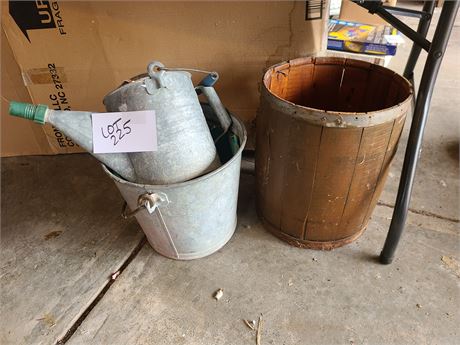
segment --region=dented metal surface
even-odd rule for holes
[[[213,171],[192,180],[185,182],[172,184],[154,185],[130,183],[118,177],[104,166],[104,170],[114,182],[145,233],[149,242],[155,250],[166,257],[182,260],[188,260],[202,257],[212,254],[228,242],[234,232],[237,222],[236,215],[241,159],[241,155],[246,143],[247,135],[244,127],[241,121],[232,116],[232,132],[237,135],[240,141],[240,147],[237,153],[226,163]],[[131,215],[126,211],[125,216]]]
[[[160,184],[181,182],[189,180],[218,167],[220,163],[212,137],[209,130],[189,73],[181,71],[172,71],[162,70],[163,64],[154,61],[148,67],[148,75],[137,76],[104,97],[104,101],[107,111],[115,112],[122,111],[154,110],[156,115],[158,150],[154,152],[138,152],[129,154],[137,175],[137,183]]]

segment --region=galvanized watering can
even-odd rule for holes
[[[233,234],[237,224],[237,204],[241,157],[247,138],[245,128],[241,121],[232,116],[232,123],[228,133],[236,138],[238,144],[231,149],[231,154],[225,159],[224,146],[232,146],[229,141],[221,141],[219,147],[219,153],[222,158],[223,165],[215,170],[204,175],[186,182],[163,185],[153,185],[128,182],[115,174],[104,165],[104,170],[115,183],[126,202],[122,214],[124,218],[135,217],[142,228],[149,242],[158,253],[170,258],[182,260],[187,260],[199,258],[209,255],[217,251],[229,241]],[[211,107],[203,106],[207,115],[213,111]],[[209,118],[216,115],[212,114]]]
[[[156,115],[158,146],[158,152],[138,152],[129,154],[132,163],[137,176],[137,182],[153,185],[174,183],[187,181],[219,167],[220,163],[215,146],[198,99],[197,93],[191,79],[191,74],[182,69],[169,69],[159,62],[151,62],[147,68],[148,74],[144,74],[127,81],[118,88],[105,96],[103,102],[108,112],[154,110]],[[204,85],[198,87],[208,98],[213,109],[218,110],[217,115],[228,128],[231,120],[223,107],[212,86],[217,78],[217,74],[212,74],[203,80]]]

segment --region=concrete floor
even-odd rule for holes
[[[458,103],[460,65],[456,60],[460,53],[460,28],[455,26],[434,96],[407,226],[394,263],[388,266],[379,265],[375,260],[382,247],[391,217],[407,133],[407,127],[380,203],[366,232],[357,242],[330,252],[321,252],[291,247],[264,231],[254,212],[254,176],[243,172],[241,179],[237,230],[230,242],[214,255],[199,260],[184,262],[169,260],[155,253],[145,241],[135,221],[123,221],[119,215],[122,201],[117,190],[92,157],[83,154],[67,156],[10,158],[2,160],[2,230],[0,275],[2,326],[0,332],[0,344],[54,344],[61,340],[69,344],[255,344],[256,334],[243,323],[242,319],[255,320],[263,313],[261,344],[458,344],[460,321],[459,210]],[[401,72],[410,44],[399,49],[391,67]],[[215,301],[212,294],[221,287],[225,292],[221,300]],[[122,272],[113,280],[113,272]]]

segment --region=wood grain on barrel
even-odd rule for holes
[[[384,186],[389,171],[390,165],[396,153],[397,147],[404,125],[406,116],[404,115],[392,121],[394,122],[388,145],[385,151],[385,155],[384,159],[374,192],[363,222],[362,226],[366,225],[377,203]]]
[[[279,228],[281,224],[281,212],[283,205],[283,201],[281,198],[284,186],[284,167],[288,159],[287,154],[289,131],[289,127],[288,123],[290,118],[284,114],[278,113],[272,110],[266,114],[267,120],[265,130],[263,142],[267,147],[265,161],[268,166],[265,172],[264,181],[262,187],[265,197],[262,203],[262,211],[266,220]]]
[[[363,102],[365,106],[366,111],[374,111],[385,108],[386,102],[387,97],[389,88],[392,81],[392,76],[386,72],[382,73],[380,68],[376,68],[379,66],[373,66],[369,73],[368,83],[366,89],[366,93]]]
[[[367,213],[367,209],[374,193],[383,162],[393,126],[392,122],[381,125],[364,128],[358,155],[354,173],[348,193],[345,207],[339,227],[340,231],[340,237],[344,238],[352,235],[360,228]]]
[[[330,249],[342,245],[360,234],[367,223],[380,194],[403,127],[405,116],[397,105],[410,96],[409,84],[391,70],[363,62],[332,58],[308,58],[278,65],[267,72],[263,84],[279,98],[272,97],[266,95],[262,98],[261,111],[257,119],[257,141],[256,160],[258,209],[265,223],[273,231],[277,228],[278,236],[295,245],[312,248]],[[358,112],[356,116],[372,116],[372,112],[394,106],[394,117],[390,121],[368,127],[342,127],[340,112]],[[305,108],[284,106],[279,97],[292,103],[322,110],[334,110],[333,115],[337,114],[337,126],[312,124],[305,116]]]
[[[393,106],[398,103],[399,95],[399,88],[398,90],[397,84],[393,79],[390,83],[386,97],[385,101],[384,99],[385,105],[385,107],[389,107]]]
[[[314,73],[311,96],[300,104],[319,109],[328,110],[336,110],[338,106],[338,99],[340,87],[340,82],[342,78],[343,70],[343,65],[337,65],[317,64],[314,69]]]
[[[289,144],[286,163],[284,169],[284,183],[282,197],[281,230],[286,233],[297,238],[303,238],[303,234],[313,191],[312,189],[322,130],[322,126],[315,126],[301,120],[292,118],[289,123]]]
[[[270,169],[268,134],[267,126],[270,115],[269,105],[265,102],[261,102],[258,115],[256,118],[256,146],[257,148],[255,152],[256,176],[256,183],[257,191],[256,195],[257,199],[257,206],[259,214],[264,214],[265,209],[264,205],[268,197],[266,194],[266,186],[268,183],[268,177]]]
[[[366,90],[369,75],[369,71],[370,70],[351,66],[345,66],[339,94],[337,108],[341,111],[353,112],[366,111],[363,99],[365,98]]]
[[[305,236],[304,239],[321,241],[334,239],[338,236],[340,223],[346,200],[346,196],[352,179],[363,129],[359,128],[341,129],[324,127],[322,134],[315,177],[314,179],[313,196],[308,213]]]
[[[275,71],[272,72],[270,83],[270,88],[271,92],[281,98],[285,99],[285,96],[287,91],[289,71],[288,69],[280,68]]]
[[[300,104],[307,96],[308,98],[311,91],[311,86],[313,79],[314,65],[300,65],[298,66],[292,66],[289,71],[289,82],[287,87],[287,91],[284,98],[285,99],[293,103]]]
[[[393,78],[390,84],[390,86],[385,102],[385,107],[391,107],[400,102],[404,100],[405,99],[404,95],[409,91],[406,91],[404,85],[402,85],[400,80],[395,78]]]

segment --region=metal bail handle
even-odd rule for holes
[[[166,206],[170,201],[165,193],[160,192],[158,193],[146,193],[139,196],[137,204],[138,204],[137,208],[132,211],[128,209],[126,201],[124,202],[121,215],[123,219],[129,219],[135,215],[144,208],[151,214],[160,206]]]

